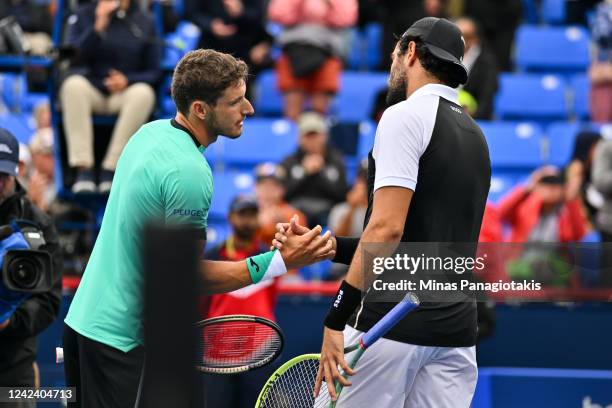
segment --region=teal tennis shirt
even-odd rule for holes
[[[100,231],[83,277],[71,305],[65,321],[72,329],[86,337],[126,352],[143,343],[143,297],[142,293],[143,279],[141,252],[143,240],[142,229],[149,220],[163,220],[168,224],[189,225],[202,231],[202,240],[205,236],[213,188],[211,169],[202,154],[204,150],[187,130],[171,120],[159,120],[144,125],[130,138],[119,159]]]

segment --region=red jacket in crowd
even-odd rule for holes
[[[513,190],[505,197],[501,201],[498,206],[498,210],[501,220],[511,226],[511,233],[508,242],[527,242],[531,233],[538,223],[540,218],[542,204],[542,200],[535,194],[530,194],[525,187],[519,186]],[[560,212],[558,229],[560,242],[567,242],[580,241],[586,233],[588,229],[588,222],[582,210],[582,205],[579,197],[565,202]]]

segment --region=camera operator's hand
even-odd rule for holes
[[[110,22],[113,13],[119,8],[120,2],[117,0],[100,0],[96,6],[95,17],[95,21],[94,28],[97,33],[100,33],[104,31]]]
[[[0,331],[4,330],[10,323],[10,318],[6,320],[5,321],[0,323]]]

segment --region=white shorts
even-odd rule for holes
[[[466,408],[470,406],[475,389],[478,375],[475,351],[475,347],[437,347],[419,346],[381,338],[366,351],[356,365],[356,374],[350,378],[352,385],[343,389],[336,408]],[[355,344],[363,333],[347,325],[344,332],[345,346]],[[352,353],[347,355],[347,364],[350,360]]]

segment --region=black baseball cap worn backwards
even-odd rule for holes
[[[426,17],[415,22],[401,37],[415,37],[420,39],[428,50],[436,57],[440,59],[451,63],[455,65],[461,77],[460,84],[466,84],[468,77],[468,72],[462,61],[465,49],[465,42],[461,32],[457,26],[447,19],[432,17]]]

